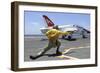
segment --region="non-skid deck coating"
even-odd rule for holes
[[[39,58],[35,59],[36,60],[32,60],[28,57],[31,55],[34,56],[38,55],[36,54],[39,53],[41,50],[42,49],[48,45],[48,40],[43,39],[43,35],[42,37],[40,36],[36,37],[38,36],[33,36],[35,37],[25,37],[24,40],[24,61],[40,61],[55,60],[62,60],[77,59],[86,59],[90,58],[90,38],[86,38],[84,39],[80,38],[74,41],[70,41],[61,39],[58,39],[61,41],[61,45],[60,50],[61,52],[65,52],[65,54],[61,56],[56,56],[52,54],[55,54],[56,50],[56,48],[54,48],[50,49],[47,53]],[[69,49],[71,50],[68,50]],[[67,50],[69,51],[66,51]]]

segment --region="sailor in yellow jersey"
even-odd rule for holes
[[[57,55],[61,55],[62,54],[59,50],[61,44],[59,40],[58,41],[59,36],[64,35],[68,35],[72,33],[68,32],[63,32],[59,30],[58,26],[54,26],[53,29],[51,29],[46,32],[46,36],[47,36],[49,41],[48,46],[43,49],[38,55],[34,57],[35,56],[30,56],[31,59],[35,59],[39,57],[44,55],[46,52],[52,48],[53,48],[57,47],[56,52]]]

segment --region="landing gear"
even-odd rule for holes
[[[68,39],[71,40],[73,38],[70,36],[68,36]]]
[[[64,35],[63,34],[62,39],[65,39],[66,37],[66,35]]]
[[[70,35],[67,36],[67,38],[65,34],[63,37],[62,35],[62,39],[64,39],[71,40],[72,38],[72,36]]]
[[[84,35],[82,35],[83,40],[84,38],[88,38]]]
[[[83,39],[88,37],[85,36],[85,31],[83,29],[82,33],[82,37]]]

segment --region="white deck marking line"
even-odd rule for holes
[[[72,49],[78,49],[85,48],[89,48],[91,46],[87,46],[83,47],[77,47],[66,49],[65,48],[64,52],[61,53],[64,54],[68,52]]]
[[[61,53],[64,54],[70,51],[72,49],[67,49],[63,52]]]
[[[73,60],[75,60],[79,59],[74,57],[63,55],[59,56],[56,57],[60,58]]]
[[[85,48],[89,48],[91,46],[86,46],[84,47],[77,47],[66,49],[65,49],[64,53],[63,51],[61,56],[57,56],[58,58],[69,59],[74,60],[79,59],[74,57],[63,55],[68,52],[72,49],[78,49]]]

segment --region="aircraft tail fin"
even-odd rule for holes
[[[43,17],[45,20],[49,28],[50,27],[54,26],[54,23],[45,15],[43,15]]]

